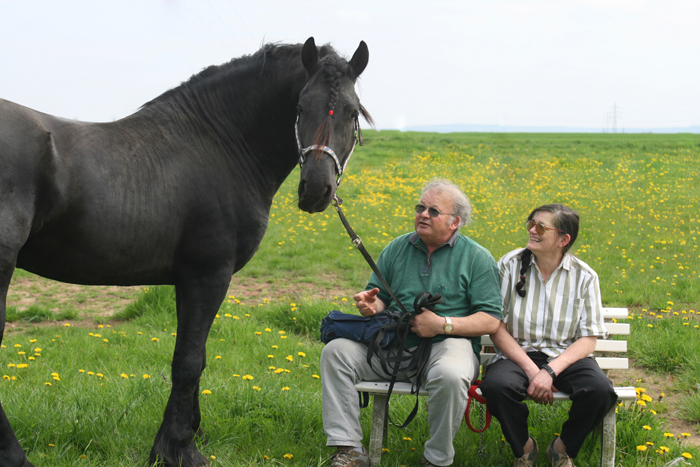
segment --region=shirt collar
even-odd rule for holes
[[[460,236],[459,230],[456,230],[447,242],[444,243],[443,246],[446,245],[453,248],[457,241]],[[418,234],[414,232],[409,236],[408,241],[416,246],[420,242],[421,245],[424,245]]]
[[[572,260],[572,256],[571,254],[567,252],[563,256],[562,260],[555,270],[555,271],[561,268],[567,271],[570,271],[571,267]],[[536,260],[533,258],[532,265],[533,263],[539,272],[539,267],[537,264]]]

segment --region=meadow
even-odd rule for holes
[[[638,387],[638,402],[618,407],[619,466],[660,465],[680,456],[695,462],[700,452],[689,440],[698,436],[697,425],[700,420],[700,340],[698,294],[700,271],[698,196],[700,135],[546,134],[438,134],[365,131],[365,147],[358,148],[338,191],[347,217],[375,259],[389,239],[413,229],[413,209],[423,184],[432,177],[446,177],[462,186],[474,205],[473,222],[461,231],[490,250],[496,259],[526,241],[524,222],[532,207],[551,202],[563,202],[581,213],[581,233],[572,251],[599,272],[604,306],[628,306],[633,329],[629,349],[635,365],[657,379],[671,378],[676,399],[670,404],[671,391],[655,393],[645,387],[646,381],[616,381]],[[371,271],[351,244],[333,209],[311,216],[296,208],[296,170],[275,196],[267,235],[254,258],[233,281],[251,287],[225,301],[208,340],[208,365],[201,382],[204,438],[200,448],[214,465],[328,465],[332,449],[326,448],[321,419],[318,323],[331,308],[351,310],[352,292],[362,289]],[[6,334],[0,354],[0,400],[31,461],[38,466],[108,466],[144,464],[160,421],[169,390],[169,369],[176,327],[171,287],[147,288],[123,292],[134,300],[113,316],[93,313],[70,301],[56,301],[53,294],[41,295],[30,308],[21,306],[12,286],[8,298],[8,318],[16,328]],[[512,465],[512,456],[495,421],[482,437],[463,427],[456,441],[457,465]],[[383,466],[417,465],[428,430],[424,411],[407,429],[390,429]],[[531,406],[533,436],[545,447],[566,415],[566,403],[549,407]],[[590,436],[575,465],[595,465],[600,451]],[[398,398],[391,403],[397,419],[413,406],[411,398]],[[671,414],[684,417],[694,430],[681,432],[668,423]],[[32,275],[20,270],[15,276],[31,283]],[[368,435],[369,410],[364,410],[363,422]],[[537,465],[548,465],[543,455]]]

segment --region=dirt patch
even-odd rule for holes
[[[634,361],[630,358],[630,368],[626,370],[611,370],[608,375],[615,386],[632,386],[646,389],[645,393],[657,403],[661,394],[663,394],[662,404],[668,408],[668,412],[658,415],[663,420],[662,425],[671,433],[677,436],[682,433],[689,433],[690,437],[684,438],[682,442],[687,445],[700,447],[700,434],[698,430],[698,424],[689,422],[679,417],[678,401],[685,395],[676,389],[676,378],[671,375],[664,375],[648,372],[644,368],[634,367]]]
[[[326,274],[319,277],[313,282],[304,282],[292,283],[288,281],[275,281],[271,282],[267,280],[233,277],[227,294],[247,304],[256,305],[265,301],[284,300],[300,301],[302,299],[311,299],[332,300],[344,298],[351,300],[357,290],[348,290],[340,285],[341,281],[333,275]]]

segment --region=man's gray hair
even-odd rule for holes
[[[424,185],[421,194],[421,198],[427,191],[433,191],[437,193],[448,193],[451,195],[453,202],[453,208],[452,217],[460,217],[461,220],[459,226],[461,228],[468,224],[471,220],[472,208],[471,204],[468,198],[458,186],[445,179],[433,179]]]

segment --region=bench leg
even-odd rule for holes
[[[386,435],[387,424],[386,421],[387,416],[386,411],[387,394],[373,394],[373,406],[371,430],[370,433],[369,454],[371,465],[376,467],[380,465],[384,439]]]
[[[614,467],[615,463],[616,431],[616,409],[617,405],[615,404],[611,410],[606,415],[603,420],[601,438],[601,467]]]

